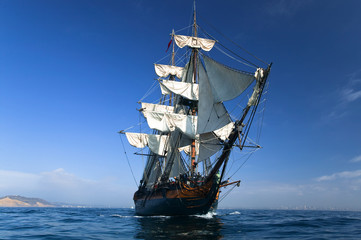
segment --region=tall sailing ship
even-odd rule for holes
[[[147,159],[138,190],[134,193],[135,212],[139,215],[185,215],[204,214],[217,208],[221,188],[230,185],[239,185],[239,181],[230,182],[225,179],[227,166],[231,152],[236,148],[242,151],[246,147],[258,148],[257,143],[253,146],[246,146],[248,133],[261,99],[272,64],[265,64],[264,68],[254,64],[255,72],[246,72],[229,67],[209,57],[209,52],[219,43],[216,39],[198,37],[199,26],[196,21],[196,13],[194,9],[194,22],[192,26],[192,36],[179,35],[172,32],[171,41],[168,46],[173,43],[170,65],[155,64],[155,71],[159,78],[157,79],[161,90],[162,96],[158,103],[151,103],[141,102],[140,110],[151,130],[151,134],[122,131],[131,145],[135,147],[148,150]],[[239,117],[233,117],[225,107],[225,103],[241,96],[248,88],[248,95],[243,107],[239,111]],[[175,66],[175,44],[179,49],[186,48],[188,53],[186,63],[184,67]]]

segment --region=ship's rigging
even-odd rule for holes
[[[225,48],[228,53],[220,48],[225,46],[219,42],[197,25],[196,12],[194,11],[192,36],[178,34],[173,29],[171,37],[172,50],[170,64],[166,65],[158,63],[154,64],[155,71],[162,96],[158,102],[143,102],[144,98],[140,101],[141,107],[139,111],[145,119],[150,129],[150,133],[122,131],[131,145],[141,149],[148,148],[147,159],[138,191],[134,195],[137,213],[143,215],[155,215],[159,214],[174,215],[185,214],[204,213],[218,202],[219,188],[230,184],[224,181],[231,152],[236,145],[241,152],[246,147],[250,147],[253,151],[261,147],[249,140],[248,135],[266,85],[266,81],[272,64],[268,64],[263,68],[240,56],[229,49]],[[227,66],[211,58],[209,53],[213,48],[217,49],[250,68],[255,68],[255,72],[242,71]],[[237,109],[244,104],[238,116],[233,116],[234,111],[228,111],[227,102],[236,103]],[[176,56],[175,46],[186,51],[178,61],[174,60]],[[200,28],[208,38],[198,37]],[[175,209],[163,206],[165,204],[174,205]],[[185,61],[184,67],[175,64]],[[239,180],[231,183],[239,185]]]

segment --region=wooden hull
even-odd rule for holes
[[[217,206],[218,200],[218,184],[214,183],[211,180],[210,182],[202,186],[191,187],[185,184],[180,183],[172,188],[164,187],[150,191],[143,191],[139,190],[135,193],[134,198],[136,214],[144,216],[159,215],[173,216],[178,215],[188,215],[205,214]]]

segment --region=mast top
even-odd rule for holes
[[[194,0],[194,14],[193,12],[194,17],[194,21],[193,25],[194,31],[194,36],[197,37],[197,31],[196,16],[196,0]]]

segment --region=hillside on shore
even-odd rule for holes
[[[38,198],[29,198],[21,196],[14,195],[10,195],[8,196],[7,196],[0,198],[0,207],[56,207],[56,206],[42,199]]]

